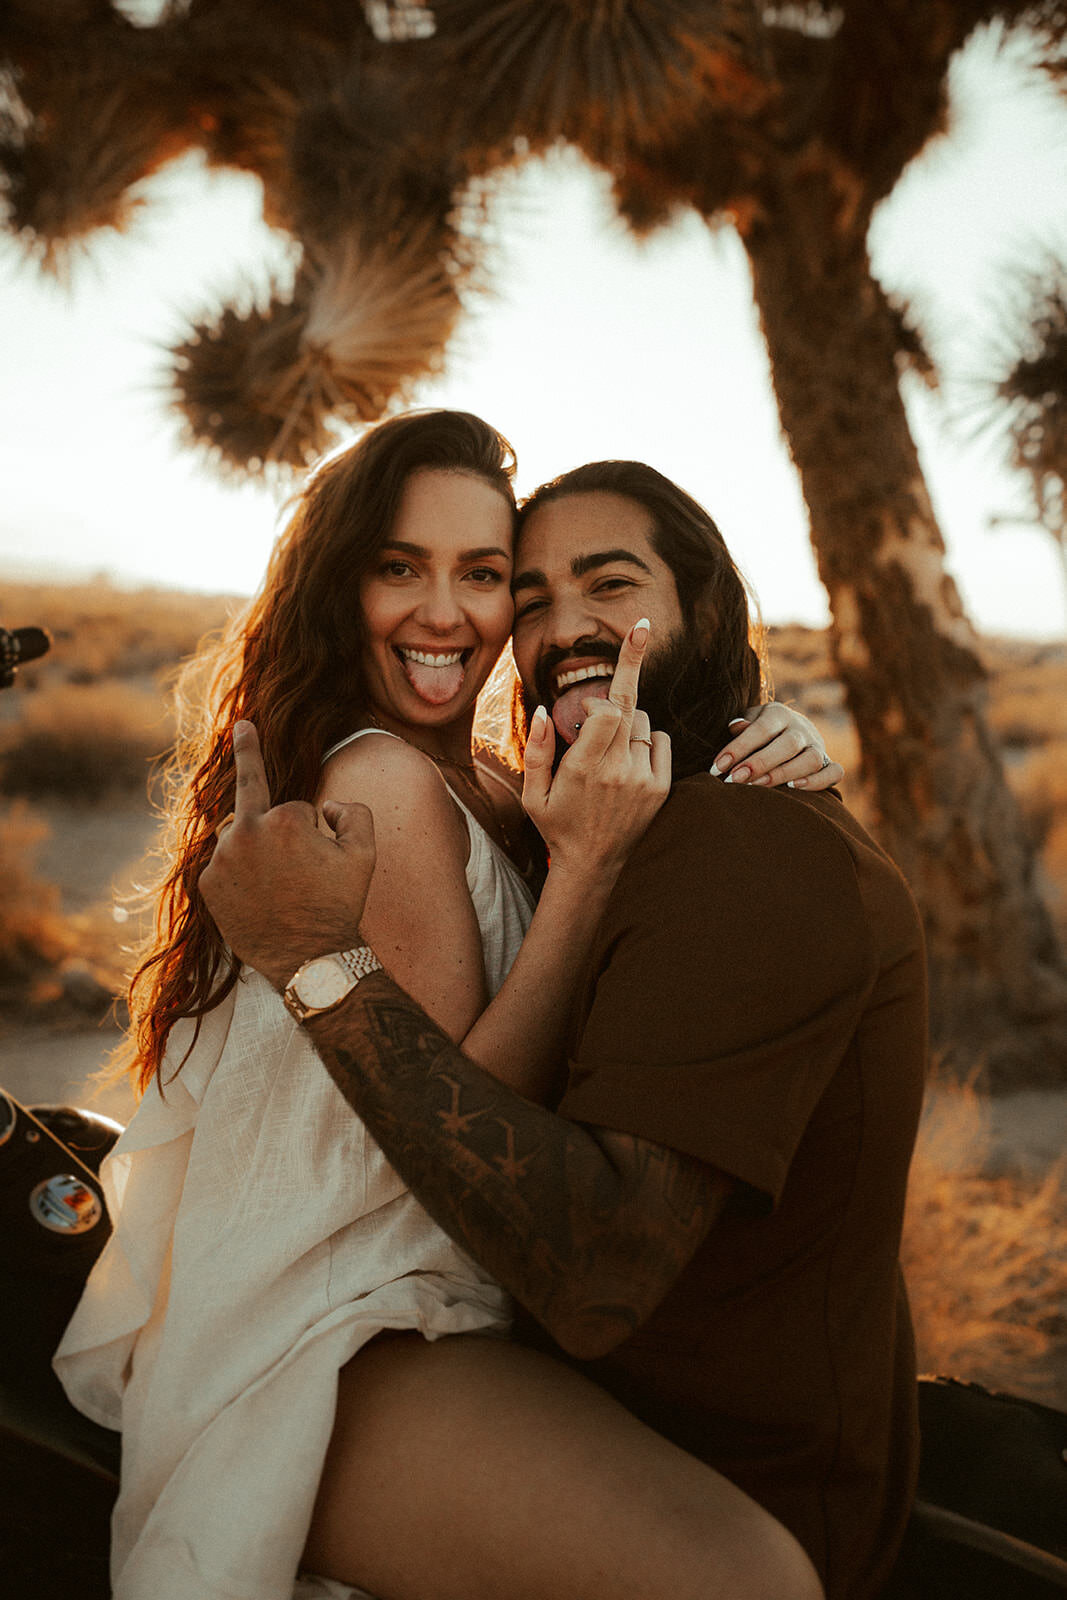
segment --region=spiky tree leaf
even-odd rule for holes
[[[177,82],[168,35],[117,24],[93,28],[53,49],[30,83],[23,74],[0,119],[0,174],[7,206],[7,222],[46,269],[61,270],[72,250],[100,227],[124,230],[141,202],[132,187],[187,147],[195,137],[184,96]]]
[[[709,94],[743,112],[763,103],[769,91],[763,67],[759,10],[751,0],[501,0],[440,0],[433,6],[438,42],[453,81],[464,84],[451,109],[450,135],[470,152],[501,159],[514,149],[516,140],[536,150],[563,138],[575,142],[594,160],[612,162],[630,145],[659,141],[693,118]]]
[[[406,242],[374,247],[356,236],[341,242],[321,265],[303,269],[291,294],[277,293],[267,307],[242,314],[232,307],[194,328],[174,351],[174,402],[183,415],[190,440],[206,447],[225,471],[259,471],[272,465],[303,468],[335,440],[335,423],[376,421],[392,406],[408,398],[416,382],[437,372],[461,308],[457,286],[431,230],[415,230]]]
[[[928,389],[935,391],[939,386],[939,373],[929,350],[915,310],[902,294],[886,295],[886,304],[896,340],[896,359],[899,370],[912,372],[921,379]]]
[[[1031,277],[1028,283],[1027,335],[1022,352],[995,385],[995,394],[1007,434],[1011,464],[1028,478],[1039,517],[1051,532],[1061,537],[1067,529],[1067,284],[1067,266],[1046,267],[1045,273]]]
[[[130,29],[131,25],[107,0],[6,0],[0,11],[0,60],[21,71],[34,71],[47,64],[55,51],[76,36],[84,37],[88,31],[104,28],[116,33]]]

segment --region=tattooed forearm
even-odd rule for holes
[[[625,1337],[649,1314],[698,1246],[721,1205],[722,1189],[714,1173],[693,1159],[627,1135],[587,1129],[526,1100],[472,1062],[384,973],[365,979],[341,1007],[307,1024],[314,1046],[340,1089],[371,1131],[396,1169],[440,1226],[522,1302],[565,1347],[580,1355],[597,1355]]]

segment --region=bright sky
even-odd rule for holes
[[[815,572],[798,480],[782,445],[742,249],[730,231],[712,232],[692,214],[640,246],[613,220],[603,181],[570,154],[511,177],[498,205],[495,295],[474,307],[454,341],[446,377],[421,389],[417,401],[473,409],[501,428],[518,447],[521,490],[587,459],[621,455],[646,459],[682,484],[712,509],[771,621],[825,622],[825,597]],[[105,571],[120,581],[250,593],[258,583],[277,524],[278,497],[261,486],[221,484],[197,454],[183,449],[165,398],[165,347],[188,317],[286,261],[286,242],[263,227],[256,181],[238,174],[206,175],[198,161],[187,158],[154,180],[137,230],[97,241],[67,292],[40,277],[10,240],[0,240],[0,333],[10,375],[0,394],[0,567],[64,576]],[[1025,87],[1013,66],[979,45],[957,70],[954,130],[923,155],[876,219],[872,254],[886,288],[909,292],[926,315],[935,353],[957,372],[981,371],[981,346],[995,327],[1003,267],[1048,237],[1067,179],[1067,116],[1047,92]],[[1054,636],[1064,630],[1066,599],[1048,536],[1028,528],[990,530],[989,518],[1018,508],[1018,487],[997,468],[993,446],[961,444],[945,419],[960,403],[931,401],[916,385],[908,388],[909,409],[957,579],[974,622],[987,632]]]

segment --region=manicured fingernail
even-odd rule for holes
[[[792,781],[791,787],[803,789],[807,787],[808,781],[805,777]]]
[[[718,754],[710,769],[711,774],[717,776],[723,776],[729,769],[733,763],[734,757],[728,752]]]
[[[760,786],[769,784],[770,780],[769,774],[765,774],[752,780],[753,786]]]
[[[739,783],[744,783],[751,777],[751,770],[746,766],[741,766],[735,770],[731,776],[731,781]]]
[[[548,718],[547,709],[542,705],[538,705],[533,714],[531,721],[530,738],[538,742],[542,742],[546,738]]]
[[[737,717],[729,721],[728,726],[732,728],[737,725],[745,726],[746,728],[749,724],[747,719],[743,717]]]
[[[633,625],[630,636],[633,644],[638,648],[643,648],[648,639],[650,628],[650,622],[648,618],[641,618]]]

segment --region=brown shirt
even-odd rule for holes
[[[610,1356],[582,1368],[653,1426],[724,1472],[793,1529],[823,1577],[829,1600],[874,1596],[885,1578],[907,1517],[917,1461],[916,1386],[910,1325],[897,1262],[907,1170],[920,1109],[925,1063],[925,969],[919,915],[898,871],[836,799],[730,786],[704,775],[681,781],[621,876],[590,954],[573,1020],[570,1078],[560,1111],[575,1120],[641,1136],[698,1157],[739,1180],[727,1211],[649,1321]]]

